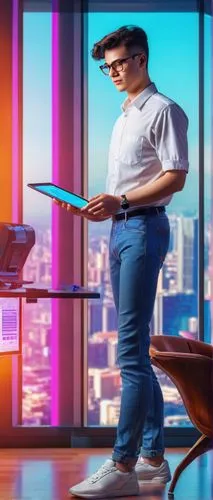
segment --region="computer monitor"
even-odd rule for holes
[[[20,299],[12,296],[8,298],[3,297],[3,290],[9,289],[19,288],[24,284],[33,282],[26,281],[22,279],[22,271],[28,255],[35,242],[35,234],[34,230],[31,226],[23,224],[8,223],[0,222],[0,290],[2,296],[0,298],[0,355],[15,354],[21,353],[21,339],[20,316]]]
[[[22,273],[23,267],[30,251],[35,242],[35,231],[31,226],[23,224],[5,223],[1,222],[0,225],[0,289],[3,289],[10,284],[10,288],[20,287],[24,283],[30,283],[22,280]]]

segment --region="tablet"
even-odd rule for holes
[[[88,200],[72,192],[66,190],[52,183],[29,183],[28,186],[29,187],[41,193],[50,197],[69,204],[76,208],[82,209],[84,206],[88,204]]]

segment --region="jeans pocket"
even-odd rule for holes
[[[127,219],[124,223],[124,229],[128,231],[138,233],[145,234],[146,229],[146,225],[143,217],[139,216],[140,217],[131,217]]]

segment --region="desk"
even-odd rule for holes
[[[58,289],[54,289],[38,288],[34,287],[30,287],[15,289],[0,289],[0,298],[25,298],[27,302],[37,302],[37,298],[46,298],[50,299],[52,298],[83,299],[93,299],[100,298],[100,293],[92,291],[86,288],[82,287],[76,290]]]
[[[84,287],[76,287],[77,289],[73,290],[72,287],[59,289],[49,289],[44,287],[42,288],[28,285],[28,286],[24,288],[10,289],[0,289],[0,298],[12,298],[18,299],[22,298],[26,299],[26,303],[37,303],[38,298],[43,299],[93,299],[100,298],[100,293],[92,291]],[[7,351],[0,353],[1,354],[5,355],[13,353],[12,351]]]
[[[73,402],[75,395],[72,391],[72,384],[68,381],[73,378],[73,373],[78,373],[78,382],[75,389],[78,393],[81,385],[81,379],[84,365],[81,351],[81,345],[82,339],[78,329],[75,334],[69,335],[64,335],[64,328],[59,333],[57,330],[57,325],[53,323],[54,334],[53,337],[52,349],[54,354],[51,361],[52,367],[51,385],[52,389],[52,407],[56,415],[65,404],[62,397],[71,401],[71,403],[75,408],[75,401]],[[16,357],[17,371],[17,376],[12,377],[12,358],[11,353],[7,352],[1,359],[1,369],[7,374],[3,377],[0,376],[0,388],[1,398],[4,402],[4,412],[0,412],[0,429],[7,429],[7,433],[12,433],[14,429],[13,425],[19,425],[22,423],[21,416],[21,411],[19,406],[17,410],[18,415],[15,419],[15,424],[12,421],[13,407],[12,403],[13,397],[12,391],[13,377],[17,386],[13,387],[16,400],[20,402],[22,391],[20,372],[21,372],[21,363],[20,358]],[[0,298],[23,298],[30,303],[36,303],[38,298],[45,299],[96,299],[100,298],[100,293],[92,291],[86,288],[82,287],[74,291],[65,289],[46,289],[35,285],[24,288],[14,289],[0,289]],[[64,425],[62,419],[66,423],[70,417],[60,415],[59,425]],[[76,347],[76,343],[79,357],[74,356],[72,363],[70,363],[70,358]],[[70,379],[66,372],[60,368],[64,366],[70,366]],[[63,394],[58,390],[63,386]],[[77,311],[75,306],[75,311],[78,316],[78,306]],[[64,307],[61,315],[64,317]],[[57,349],[60,344],[60,353]],[[53,425],[56,425],[53,417]],[[70,309],[67,314],[70,315]],[[70,415],[70,406],[68,410]]]

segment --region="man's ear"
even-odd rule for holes
[[[146,67],[147,59],[145,54],[141,54],[140,57],[140,66],[144,66],[145,65]]]

